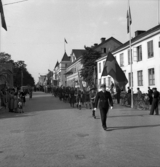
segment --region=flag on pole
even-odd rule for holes
[[[128,11],[127,9],[127,33],[129,33],[129,27],[132,23],[131,15],[130,8],[130,6]]]
[[[64,39],[65,43],[67,43],[68,44],[66,39]]]
[[[110,75],[114,80],[116,85],[118,85],[120,87],[124,87],[128,82],[128,81],[124,73],[118,64],[115,58],[111,53],[112,52],[109,52],[107,57],[106,60],[105,64],[103,69],[102,76],[105,76]]]
[[[1,18],[2,26],[7,32],[7,26],[6,25],[5,18],[4,14],[3,9],[2,1],[0,0],[0,10]]]

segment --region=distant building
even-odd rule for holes
[[[70,63],[70,56],[69,58],[66,52],[65,52],[60,63],[57,61],[57,63],[54,69],[53,76],[53,83],[57,83],[58,84],[54,86],[64,86],[68,85],[66,83],[66,76],[64,74],[66,70],[66,68],[70,65],[71,61]]]
[[[78,72],[82,67],[82,65],[80,61],[81,59],[82,54],[86,51],[82,49],[73,49],[71,54],[70,57],[71,62],[70,66],[67,67],[66,70],[65,74],[66,78],[66,86],[74,87],[78,87],[80,86],[79,83],[78,76]]]
[[[65,75],[66,75],[67,86],[75,87],[79,87],[80,85],[78,77],[78,71],[80,71],[82,69],[83,65],[81,63],[81,58],[83,54],[86,51],[83,49],[73,49],[71,55],[70,54],[71,61],[71,65],[68,67],[67,67]],[[94,44],[94,46],[91,46],[92,48],[101,53],[102,57],[108,53],[110,51],[112,51],[121,45],[122,45],[122,43],[113,37],[111,37],[107,39],[103,38],[102,37],[99,44]],[[103,68],[102,66],[101,68]]]

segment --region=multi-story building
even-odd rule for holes
[[[67,82],[67,86],[75,87],[79,87],[80,85],[78,77],[78,71],[80,71],[82,69],[83,65],[81,63],[81,58],[85,50],[73,49],[70,58],[71,56],[71,64],[66,70],[66,74],[65,72]],[[115,49],[121,45],[122,45],[122,43],[113,37],[108,38],[110,39],[101,38],[100,44],[94,44],[94,46],[90,46],[97,51],[99,51],[102,55],[102,57],[110,51],[114,50]]]
[[[66,70],[66,69],[70,64],[70,57],[67,57],[69,56],[65,53],[67,52],[65,52],[60,63],[57,62],[57,63],[54,70],[54,79],[57,80],[57,86],[66,86],[66,76],[64,74]]]
[[[82,66],[81,61],[81,57],[85,51],[86,50],[80,49],[73,49],[71,54],[70,57],[71,62],[70,66],[67,67],[66,70],[65,74],[67,86],[73,87],[77,87],[81,86],[79,84],[78,74],[78,71],[81,70]]]
[[[149,86],[150,87],[157,87],[158,90],[160,90],[160,25],[157,26],[152,28],[147,31],[137,31],[135,32],[135,36],[131,41],[131,45],[132,65],[131,63],[130,52],[129,41],[123,44],[112,52],[112,53],[115,57],[118,63],[124,72],[129,82],[126,86],[126,87],[131,86],[131,81],[132,79],[133,90],[135,94],[137,91],[137,87],[139,87],[143,93],[147,92]],[[98,75],[98,80],[99,84],[102,83],[106,83],[108,87],[109,86],[112,79],[110,76],[105,77],[101,77],[101,76],[103,69],[100,64],[104,64],[107,56],[107,53],[106,55],[98,60],[97,59]],[[132,66],[132,75],[131,72],[131,64]]]

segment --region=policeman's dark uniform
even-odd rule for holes
[[[158,115],[159,115],[158,105],[159,97],[159,92],[155,89],[157,88],[152,88],[154,89],[153,96],[152,104],[150,112],[150,115],[153,115],[154,113],[155,110],[155,114]]]
[[[102,123],[102,127],[103,127],[105,131],[107,127],[106,124],[107,115],[109,108],[109,102],[110,104],[113,108],[113,103],[112,98],[110,92],[109,92],[105,90],[104,92],[102,91],[98,92],[95,99],[95,106],[97,109],[98,102],[99,100],[99,106],[101,118]],[[104,85],[100,86],[106,88],[106,85],[102,84]]]

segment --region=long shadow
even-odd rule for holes
[[[138,116],[142,117],[147,116],[151,116],[148,114],[141,114],[139,115],[117,115],[111,116],[107,116],[107,118],[111,118],[122,117],[140,117]],[[96,119],[100,119],[100,117],[96,117]]]
[[[158,127],[160,126],[160,124],[156,124],[158,125],[148,125],[134,126],[124,126],[112,127],[108,127],[107,131],[121,130],[130,129],[144,128],[145,128],[151,127],[149,128]]]

